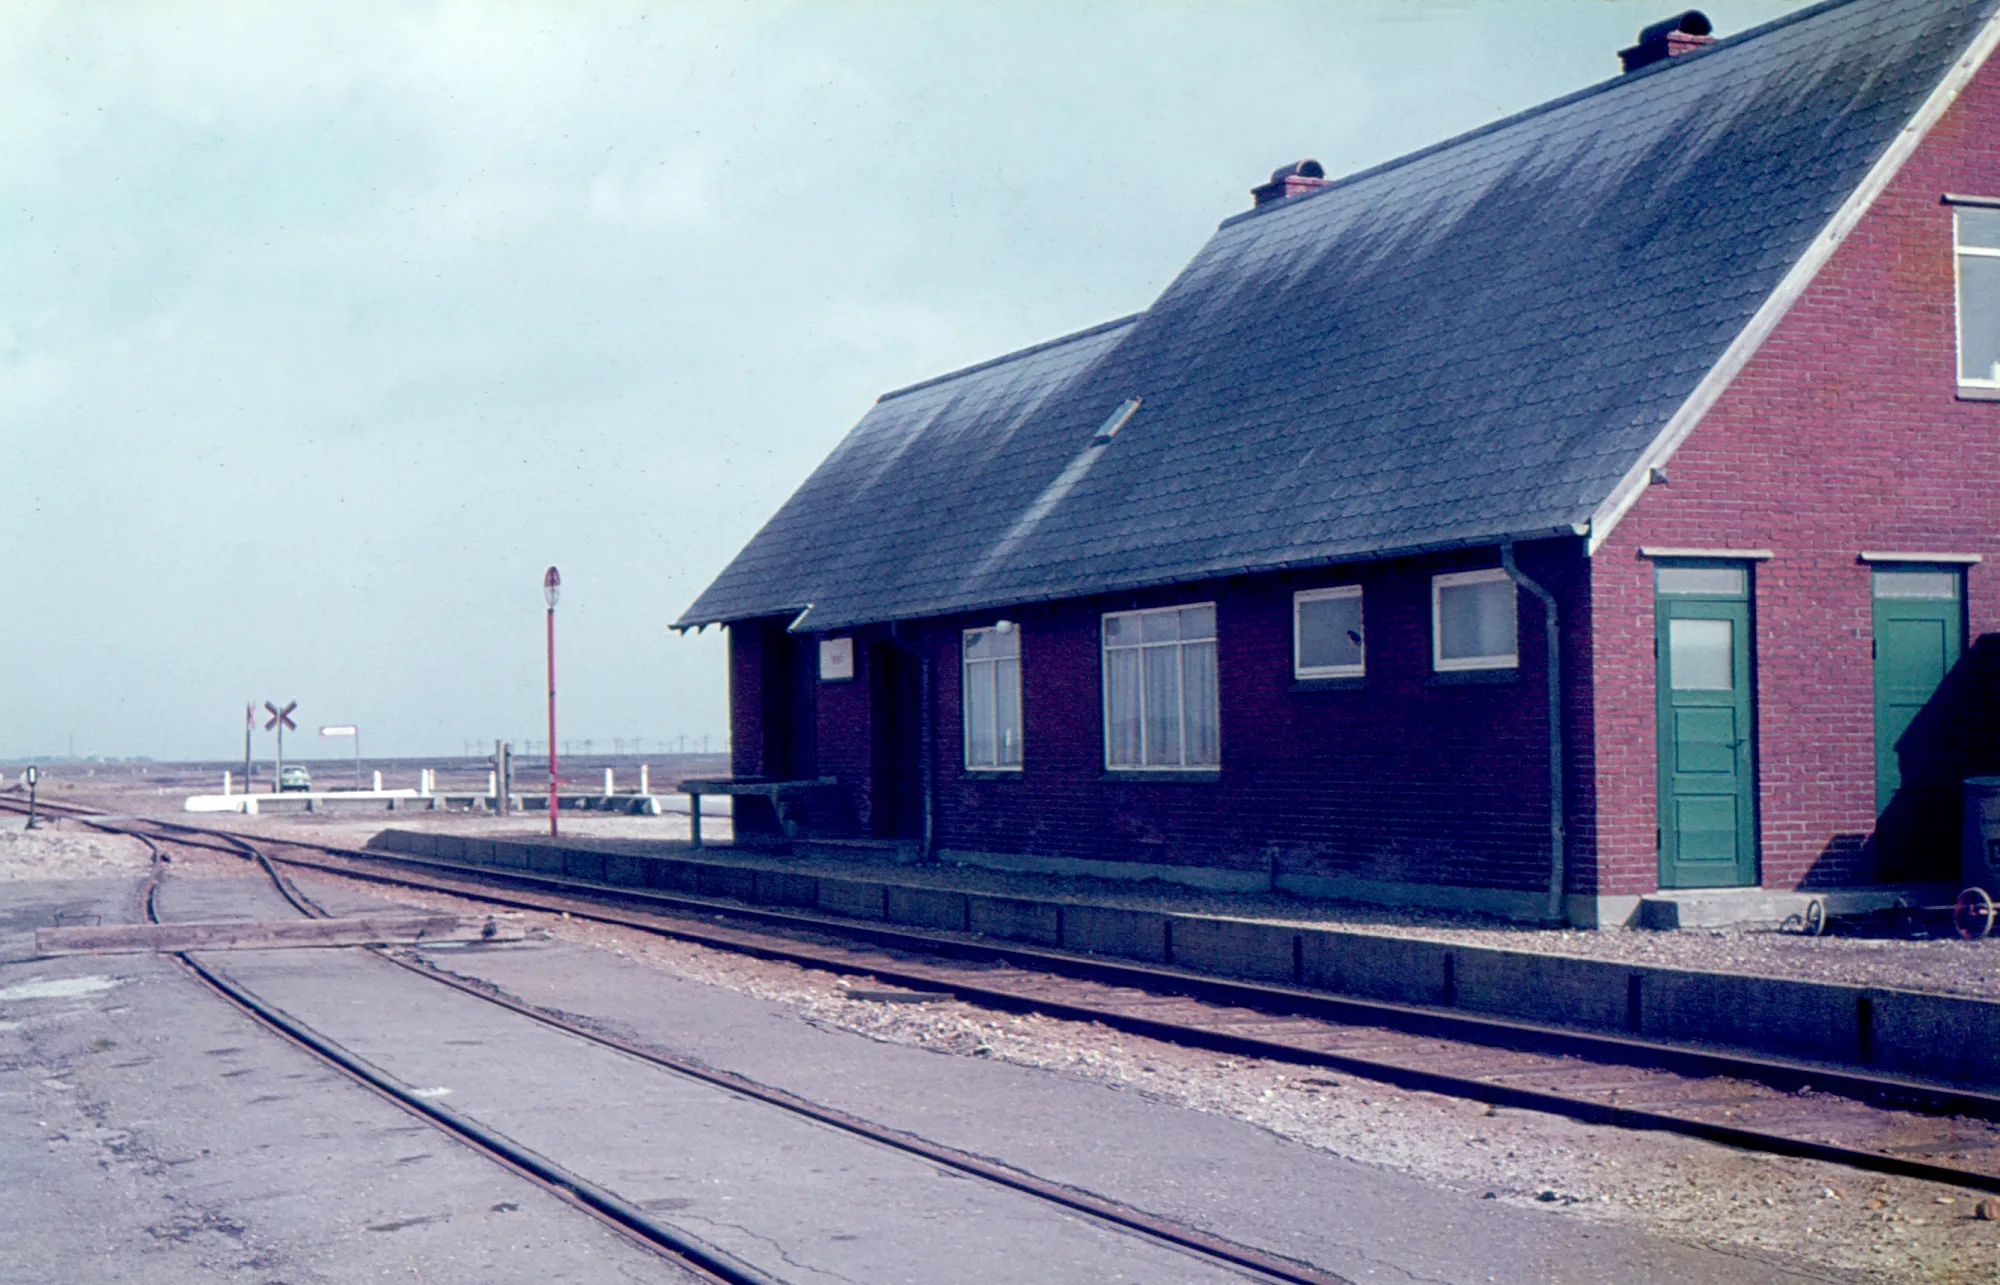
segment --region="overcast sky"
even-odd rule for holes
[[[1273,3],[889,3],[89,4],[9,0],[0,24],[0,753],[223,758],[240,751],[242,702],[297,699],[302,727],[358,722],[368,754],[459,754],[468,738],[543,736],[541,571],[555,562],[566,583],[558,617],[563,739],[725,737],[727,696],[720,632],[678,639],[666,627],[881,392],[1144,307],[1272,168],[1309,155],[1341,175],[1616,74],[1615,51],[1671,7],[1662,0]],[[1718,0],[1706,9],[1725,35],[1797,7],[1784,0]]]

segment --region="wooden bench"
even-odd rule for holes
[[[796,837],[797,827],[795,803],[803,799],[837,787],[836,778],[824,777],[812,780],[777,780],[753,778],[701,778],[682,780],[677,790],[690,798],[691,847],[703,847],[701,802],[703,795],[721,795],[758,797],[769,801],[781,830],[788,841]]]

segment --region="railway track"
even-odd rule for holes
[[[369,881],[614,924],[712,947],[954,996],[986,1007],[1087,1021],[1178,1044],[1332,1070],[1393,1085],[1625,1128],[1670,1132],[1747,1150],[1808,1159],[1984,1192],[2000,1192],[2000,1095],[1812,1066],[1335,997],[1262,983],[1229,981],[1162,968],[969,939],[965,935],[887,928],[691,897],[508,872],[259,836],[258,843],[286,851],[268,861]],[[96,818],[70,813],[105,828],[155,827],[201,845],[244,845],[241,836],[165,821]]]
[[[746,1078],[619,1039],[440,968],[417,951],[387,947],[362,947],[377,958],[424,979],[590,1044],[1010,1191],[1207,1262],[1243,1279],[1287,1285],[1354,1285],[1349,1279],[1182,1224],[828,1107]],[[407,1086],[187,951],[173,956],[197,980],[274,1032],[408,1111],[703,1279],[738,1285],[782,1285],[781,1279],[665,1221],[507,1136]],[[95,827],[136,838],[150,849],[154,863],[144,891],[145,914],[158,924],[157,896],[166,846],[178,846],[234,855],[259,866],[279,895],[303,916],[328,918],[327,912],[278,869],[286,860],[273,858],[255,842],[229,833],[152,823],[135,818],[109,819],[65,807],[62,815]]]

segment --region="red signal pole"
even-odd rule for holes
[[[560,577],[556,567],[552,565],[546,570],[543,586],[546,605],[548,706],[549,800],[550,833],[553,838],[558,834],[559,788],[556,730],[556,682],[554,612],[560,591]]]

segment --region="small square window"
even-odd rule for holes
[[[1433,576],[1433,621],[1434,669],[1441,671],[1517,668],[1517,588],[1503,569],[1486,570]]]
[[[1361,677],[1364,673],[1363,597],[1360,585],[1299,592],[1294,595],[1294,640],[1295,678]]]
[[[2000,389],[2000,209],[1965,206],[1954,211],[1959,368],[1959,382],[1962,386]]]

